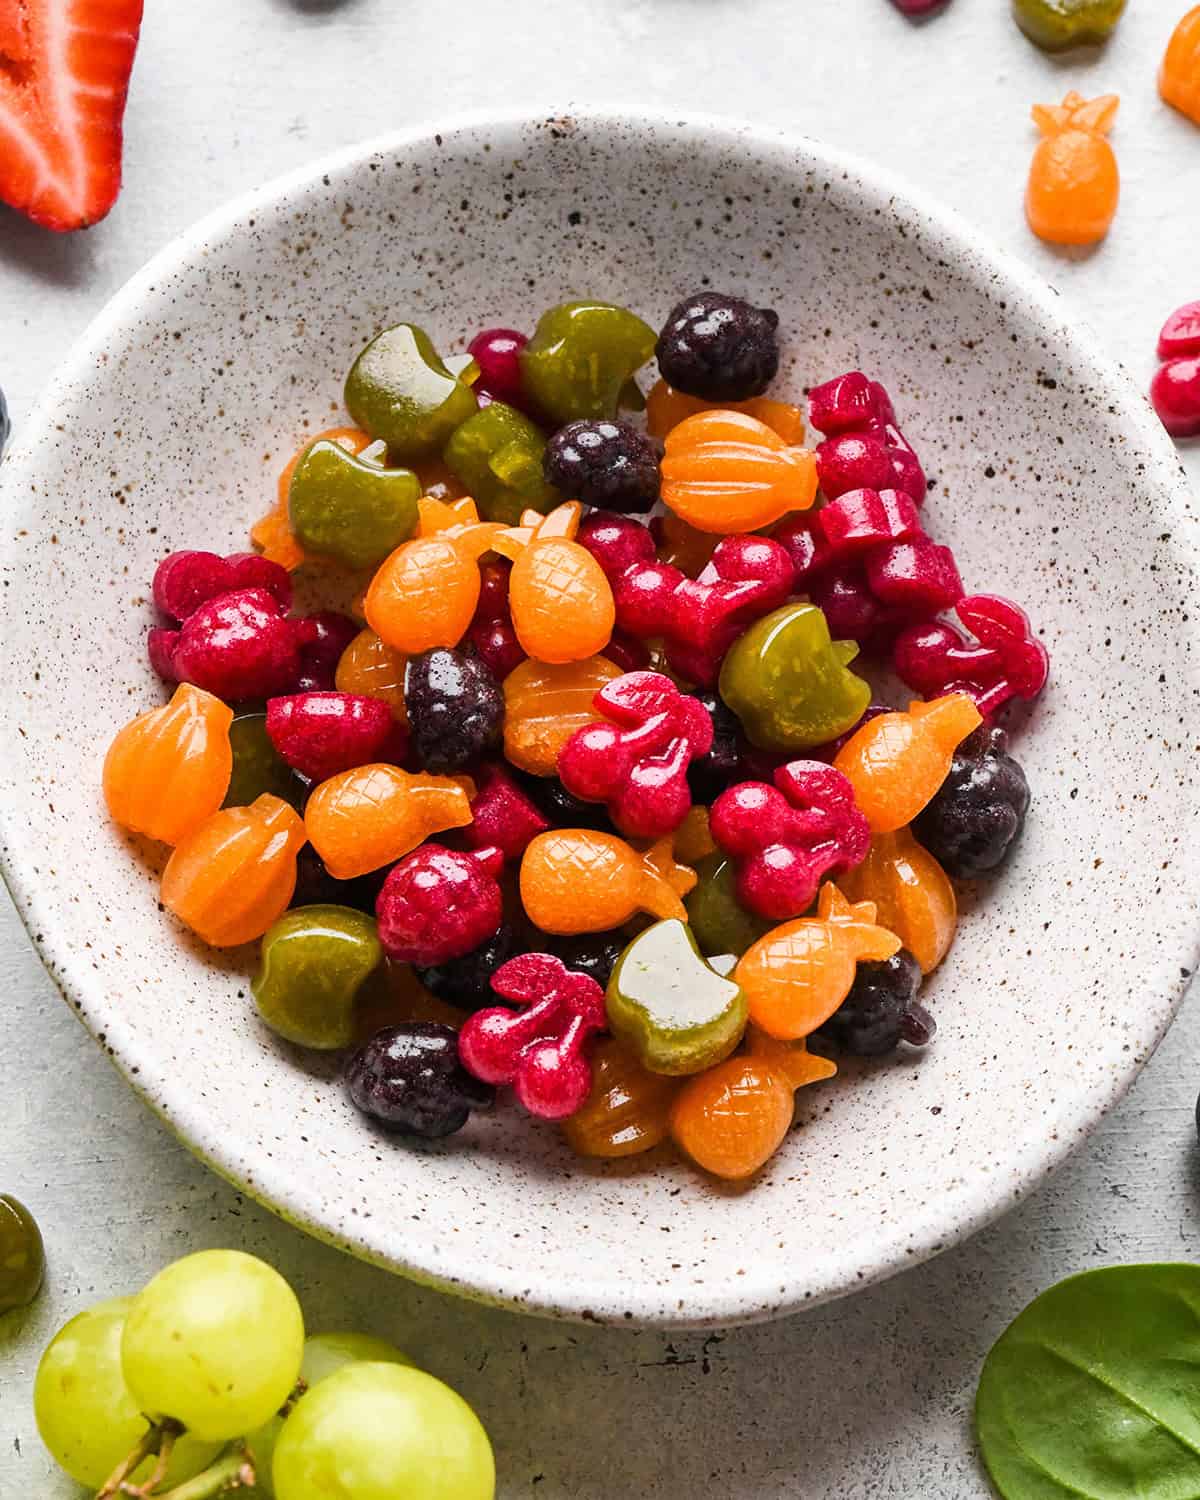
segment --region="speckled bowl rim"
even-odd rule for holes
[[[420,1233],[404,1244],[372,1243],[370,1228],[359,1222],[353,1246],[340,1235],[312,1180],[282,1171],[264,1150],[249,1165],[237,1146],[214,1129],[199,1098],[155,1068],[114,1009],[106,1010],[101,983],[82,954],[57,941],[41,897],[45,882],[23,840],[21,790],[0,784],[0,830],[6,850],[0,870],[36,950],[60,991],[94,1037],[103,1031],[106,1049],[129,1083],[191,1151],[227,1180],[284,1219],[327,1242],[427,1285],[527,1313],[603,1322],[700,1328],[768,1320],[862,1289],[962,1242],[1013,1207],[1064,1162],[1126,1092],[1165,1034],[1200,963],[1200,931],[1189,937],[1183,952],[1163,951],[1158,975],[1145,976],[1126,1068],[1084,1094],[1070,1094],[1055,1116],[1040,1119],[1037,1131],[1013,1143],[1007,1170],[961,1182],[916,1218],[903,1217],[880,1234],[865,1260],[860,1250],[822,1278],[806,1273],[782,1291],[775,1270],[760,1285],[753,1275],[742,1275],[723,1292],[707,1288],[703,1310],[676,1317],[664,1310],[661,1289],[623,1284],[619,1302],[608,1308],[594,1287],[570,1281],[531,1288],[482,1258],[463,1263],[449,1276],[445,1263],[425,1254]],[[972,227],[967,220],[889,170],[796,132],[705,114],[662,115],[595,106],[581,111],[467,112],[346,147],[271,181],[205,216],[164,248],[117,292],[68,351],[13,448],[33,452],[53,429],[60,395],[93,368],[115,330],[140,317],[140,303],[155,285],[202,257],[206,242],[276,208],[283,198],[319,189],[321,179],[398,150],[485,129],[494,146],[521,145],[524,134],[542,122],[569,122],[581,138],[639,130],[697,135],[727,150],[794,154],[794,163],[856,178],[865,206],[883,210],[898,203],[943,242],[943,254],[958,257],[971,281],[1005,282],[1006,295],[1088,366],[1111,399],[1113,414],[1160,472],[1146,476],[1161,488],[1163,517],[1183,523],[1188,490],[1172,443],[1127,373],[1105,353],[1091,330],[1064,307],[1055,289]],[[1184,526],[1173,529],[1172,547],[1200,560]],[[1185,861],[1189,890],[1200,895],[1200,857]],[[1200,617],[1188,627],[1200,647]]]

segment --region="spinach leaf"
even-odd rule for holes
[[[1200,1500],[1200,1265],[1150,1264],[1097,1270],[1072,1277],[1042,1294],[1015,1320],[990,1352],[982,1372],[976,1403],[976,1427],[984,1463],[1005,1500]]]

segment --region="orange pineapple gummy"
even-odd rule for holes
[[[751,1056],[735,1056],[688,1080],[674,1102],[670,1118],[670,1134],[677,1146],[701,1168],[722,1179],[739,1180],[752,1176],[774,1154],[788,1133],[794,1116],[793,1089],[777,1069],[768,1062]]]
[[[1106,95],[1087,101],[1074,91],[1068,93],[1060,106],[1034,105],[1032,116],[1043,136],[1033,156],[1026,197],[1027,218],[1032,231],[1047,242],[1068,245],[1090,245],[1106,237],[1118,207],[1120,183],[1116,157],[1106,137],[1120,105],[1117,95]]]
[[[803,917],[775,928],[750,947],[740,959],[732,976],[747,996],[751,1021],[777,1040],[793,1040],[808,1036],[834,1013],[851,990],[859,960],[881,960],[892,956],[902,946],[898,937],[877,924],[875,906],[869,901],[852,906],[834,884],[828,883],[821,890],[816,917]]]
[[[292,475],[301,457],[318,441],[325,440],[338,443],[356,455],[371,443],[369,435],[357,428],[339,427],[330,429],[311,438],[293,454],[279,476],[275,507],[251,527],[250,537],[255,550],[291,572],[310,560],[292,534],[289,517],[289,494]]]
[[[587,659],[602,650],[610,641],[615,620],[615,606],[609,581],[593,555],[574,540],[583,506],[570,501],[544,516],[529,509],[523,514],[521,526],[507,529],[494,542],[494,550],[513,561],[509,584],[509,606],[518,641],[530,658],[555,665]]]
[[[516,667],[501,683],[505,701],[504,754],[513,765],[534,775],[549,777],[555,774],[558,755],[576,730],[602,717],[594,708],[594,697],[606,683],[622,675],[621,669],[602,655],[556,666],[529,659]]]
[[[371,763],[342,772],[321,783],[308,798],[305,814],[307,836],[334,879],[353,879],[402,858],[434,833],[468,825],[472,820],[469,803],[476,790],[469,778],[409,773],[391,764]]]
[[[522,858],[519,881],[522,904],[530,920],[542,931],[560,935],[604,931],[621,925],[641,910],[662,919],[688,920],[681,898],[697,883],[695,872],[674,860],[669,836],[641,854],[617,836],[583,829],[557,829],[538,835],[528,846]]]
[[[580,1156],[600,1158],[619,1158],[646,1152],[667,1139],[671,1105],[680,1088],[680,1079],[649,1072],[616,1038],[601,1037],[591,1052],[593,1082],[589,1097],[581,1109],[563,1123],[561,1128],[568,1145]]]
[[[304,822],[289,804],[270,794],[262,794],[251,806],[228,808],[214,813],[177,845],[163,872],[160,895],[164,905],[208,944],[224,949],[260,938],[289,906],[295,888],[297,855],[305,842]]]
[[[1169,42],[1159,75],[1159,91],[1162,99],[1200,126],[1200,4],[1188,11],[1178,24]]]
[[[666,440],[662,471],[662,501],[670,511],[696,529],[713,533],[732,534],[758,530],[777,521],[790,512],[809,509],[817,494],[816,456],[809,450],[790,446],[769,427],[748,414],[722,408],[691,416],[672,430]]]
[[[890,832],[909,824],[934,796],[947,776],[955,747],[983,721],[972,700],[962,694],[949,694],[928,702],[913,701],[907,711],[883,714],[865,723],[838,752],[833,765],[850,780],[856,801],[874,833]]]
[[[953,941],[957,926],[957,904],[953,886],[937,860],[918,843],[907,826],[893,832],[873,834],[867,858],[840,878],[841,888],[851,901],[875,903],[878,922],[896,935],[904,948],[913,954],[924,974],[929,974],[942,962]]]
[[[806,1039],[787,1041],[776,1038],[751,1023],[745,1033],[745,1049],[747,1054],[759,1061],[770,1065],[788,1084],[793,1091],[835,1076],[838,1069],[833,1061],[808,1051]]]
[[[169,703],[138,716],[118,732],[107,753],[103,770],[103,791],[110,815],[123,827],[173,846],[220,808],[227,791],[233,766],[229,730],[234,712],[220,699],[190,684],[180,684]]]
[[[802,443],[805,436],[805,424],[802,410],[793,405],[762,396],[739,402],[714,403],[677,391],[660,378],[648,393],[646,408],[647,429],[652,437],[665,438],[672,429],[689,417],[705,411],[730,410],[747,414],[768,426],[790,446]]]
[[[376,698],[386,703],[399,723],[406,724],[407,718],[404,690],[406,659],[388,646],[370,629],[366,628],[350,642],[339,659],[335,676],[337,691]]]

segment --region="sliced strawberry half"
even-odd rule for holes
[[[118,195],[121,178],[122,120],[143,11],[143,0],[0,0],[0,198],[38,223],[61,232],[84,227],[106,216]]]

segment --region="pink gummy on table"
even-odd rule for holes
[[[1033,700],[1042,690],[1048,678],[1049,658],[1045,646],[1037,639],[1024,612],[1011,601],[992,595],[973,595],[959,601],[955,609],[961,622],[976,637],[974,643],[952,624],[938,621],[914,625],[900,633],[893,644],[893,667],[904,682],[927,699],[958,691],[970,696],[983,716],[991,718],[1014,696]]]
[[[1160,332],[1157,347],[1158,358],[1165,360],[1188,355],[1200,355],[1200,299],[1182,305],[1169,316]]]
[[[1150,394],[1155,410],[1168,433],[1177,438],[1200,436],[1200,355],[1172,359],[1160,367],[1151,383]]]
[[[950,0],[892,0],[893,4],[905,15],[917,17],[927,15],[944,8]]]

